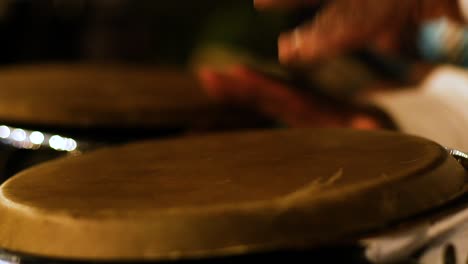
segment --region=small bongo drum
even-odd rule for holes
[[[348,263],[367,263],[366,250],[380,241],[379,237],[393,229],[410,228],[443,217],[444,208],[464,198],[468,173],[458,161],[443,147],[427,139],[395,133],[324,129],[320,130],[286,130],[239,132],[155,141],[144,141],[99,149],[74,158],[66,157],[43,163],[23,171],[8,180],[0,187],[0,246],[3,250],[3,260],[10,263],[116,262],[121,263],[147,262],[162,263],[235,263],[248,260],[329,263],[338,259]],[[411,252],[421,249],[413,246]]]
[[[194,76],[177,69],[168,69],[145,66],[81,64],[48,64],[44,65],[17,66],[0,70],[0,81],[3,87],[0,91],[0,138],[2,149],[3,178],[33,164],[61,155],[65,152],[87,149],[92,146],[121,142],[150,137],[154,138],[178,135],[190,131],[213,130],[226,127],[230,124],[238,125],[242,122],[247,123],[255,118],[248,118],[238,109],[229,109],[216,104],[205,95]]]

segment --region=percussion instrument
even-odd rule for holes
[[[158,138],[191,133],[246,126],[251,127],[257,120],[251,113],[247,116],[243,110],[219,105],[205,95],[194,76],[179,69],[135,65],[83,63],[79,64],[52,64],[6,67],[0,70],[0,81],[3,87],[0,91],[0,138],[3,150],[1,159],[5,168],[0,178],[4,178],[33,164],[61,155],[65,152],[83,151],[95,146],[146,138]]]
[[[285,129],[225,133],[161,140],[145,140],[105,147],[74,157],[65,157],[46,162],[24,170],[3,183],[0,189],[0,246],[3,250],[2,260],[7,263],[67,263],[75,261],[82,263],[132,263],[137,262],[170,263],[235,263],[248,260],[329,263],[368,263],[372,260],[400,260],[417,255],[437,235],[452,228],[436,226],[441,221],[449,221],[468,205],[465,198],[468,174],[462,163],[468,157],[462,152],[448,149],[424,138],[387,131],[360,131],[341,129]],[[410,246],[402,247],[407,241],[417,241]]]

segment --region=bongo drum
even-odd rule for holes
[[[250,260],[263,262],[273,260],[300,262],[330,263],[340,257],[347,263],[367,263],[366,249],[382,240],[377,239],[391,230],[414,227],[444,217],[445,208],[465,197],[468,172],[444,147],[423,138],[383,131],[377,132],[325,129],[315,129],[241,132],[154,141],[142,141],[102,148],[73,158],[67,157],[43,163],[23,171],[6,181],[0,188],[0,246],[4,251],[3,258],[11,263],[64,263],[72,261],[130,263],[134,262],[175,263],[238,263]]]
[[[31,165],[75,150],[85,150],[90,147],[150,137],[155,138],[178,135],[189,132],[221,129],[242,124],[253,125],[254,116],[249,114],[250,119],[239,109],[232,109],[218,105],[205,96],[196,79],[190,74],[177,69],[142,66],[106,64],[48,64],[44,65],[27,65],[0,69],[0,81],[3,87],[0,91],[0,138],[4,152],[0,159],[5,167],[3,178]]]

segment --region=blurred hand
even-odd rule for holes
[[[328,106],[318,102],[312,98],[299,93],[295,87],[291,87],[286,84],[268,78],[242,65],[236,65],[225,71],[219,71],[209,68],[204,68],[198,71],[198,75],[207,93],[217,100],[229,104],[240,105],[253,107],[257,110],[289,127],[350,127],[358,129],[376,129],[380,127],[378,121],[367,115],[362,113],[344,111],[340,110],[335,106]]]
[[[280,61],[285,64],[308,63],[324,58],[340,54],[355,48],[371,45],[378,49],[386,51],[397,49],[401,46],[401,33],[426,19],[442,16],[450,17],[456,20],[462,20],[456,0],[332,0],[321,1],[317,0],[255,0],[255,5],[258,9],[279,8],[302,8],[315,5],[319,2],[325,2],[324,6],[313,19],[295,28],[292,32],[285,32],[279,37],[278,44]]]
[[[313,7],[320,2],[325,4],[314,18],[296,28],[291,32],[285,32],[279,36],[278,44],[280,61],[284,64],[306,64],[336,56],[356,48],[374,48],[380,51],[394,51],[401,48],[401,42],[406,41],[401,38],[402,32],[414,29],[417,24],[425,20],[441,16],[447,16],[461,22],[461,17],[456,0],[298,0],[255,0],[255,6],[259,9],[281,9]],[[378,129],[386,126],[377,117],[350,109],[341,109],[335,105],[325,105],[317,100],[300,93],[296,88],[269,78],[241,66],[236,66],[226,71],[219,71],[215,69],[205,68],[199,71],[199,76],[207,93],[218,100],[228,103],[253,107],[257,110],[291,127],[317,126],[322,127],[347,127],[359,129]]]

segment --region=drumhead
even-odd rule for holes
[[[143,66],[105,64],[46,64],[44,65],[29,65],[6,67],[0,70],[0,81],[3,87],[0,91],[0,121],[10,123],[16,123],[39,126],[70,127],[110,127],[143,129],[143,128],[188,126],[209,121],[218,122],[235,115],[227,115],[229,111],[208,98],[204,93],[195,77],[189,73],[178,69]]]
[[[231,133],[163,141],[146,141],[102,149],[72,158],[64,158],[39,165],[21,172],[2,185],[0,191],[0,247],[7,250],[51,258],[112,261],[119,260],[166,260],[240,255],[250,253],[313,247],[335,242],[386,226],[443,204],[461,195],[465,189],[467,172],[438,144],[422,138],[396,133],[325,129],[285,130]]]

